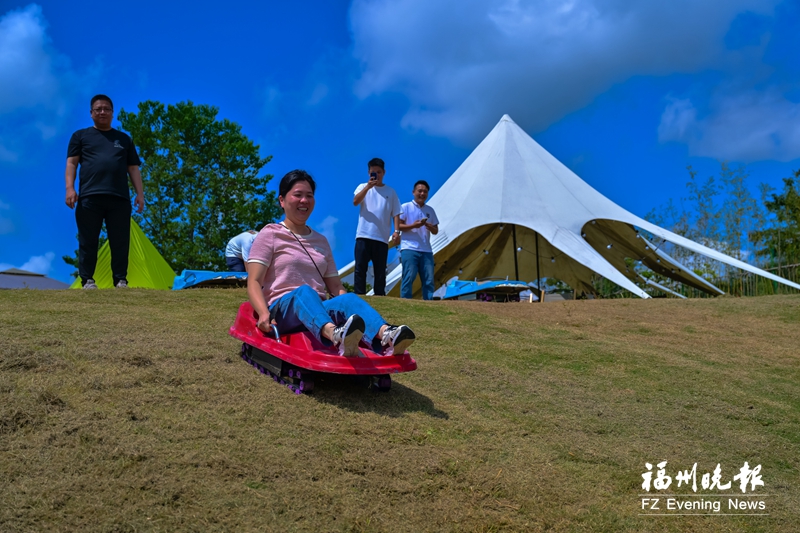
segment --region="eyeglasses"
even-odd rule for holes
[[[96,108],[93,108],[92,111],[96,113],[109,113],[113,112],[113,108],[107,107],[100,107]]]

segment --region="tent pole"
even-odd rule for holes
[[[519,280],[518,265],[517,240],[516,242],[516,226],[512,224],[513,247],[513,252],[515,268],[515,280]]]
[[[540,277],[539,262],[539,245],[538,232],[535,232],[536,265],[537,279],[537,289],[540,294],[540,304],[542,300],[541,297]]]

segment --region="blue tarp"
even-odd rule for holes
[[[440,288],[435,295],[443,299],[464,299],[469,296],[473,300],[477,294],[500,295],[509,295],[513,294],[518,295],[519,293],[530,289],[530,286],[524,282],[515,280],[509,280],[465,281],[457,279],[451,279],[444,287],[443,295]]]
[[[247,272],[221,272],[198,270],[183,270],[180,275],[176,276],[172,288],[174,290],[179,290],[189,288],[215,286],[231,286],[242,285],[246,283],[247,276]]]

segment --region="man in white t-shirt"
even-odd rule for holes
[[[399,216],[401,209],[399,199],[394,189],[382,182],[385,174],[384,161],[376,157],[368,162],[369,181],[358,186],[355,190],[353,204],[360,207],[355,248],[354,290],[356,294],[366,294],[366,279],[369,262],[372,261],[374,274],[373,290],[376,296],[385,296],[386,268],[388,252],[388,242],[390,238],[395,244],[399,243]],[[395,229],[392,234],[392,223]]]
[[[252,230],[248,230],[238,235],[230,240],[227,245],[225,253],[226,264],[229,272],[246,272],[246,264],[249,258],[249,253],[258,232]]]
[[[426,180],[420,180],[415,183],[413,190],[414,201],[401,205],[402,212],[399,217],[399,228],[402,232],[401,251],[402,276],[401,291],[401,298],[412,298],[412,290],[413,284],[418,274],[422,285],[423,300],[431,300],[434,292],[434,260],[429,235],[438,233],[438,218],[433,208],[425,204],[430,188]]]

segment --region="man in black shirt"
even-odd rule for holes
[[[111,99],[104,95],[97,95],[91,99],[91,117],[95,125],[75,132],[69,142],[65,175],[66,181],[66,205],[75,209],[79,241],[79,273],[84,289],[98,288],[93,278],[96,269],[99,235],[105,220],[111,254],[111,264],[114,286],[120,288],[127,287],[127,274],[130,239],[130,221],[131,209],[128,176],[136,192],[135,202],[138,214],[143,211],[144,203],[143,187],[139,167],[141,163],[132,140],[128,135],[112,128],[113,106]],[[76,172],[80,164],[80,196],[75,189]]]

